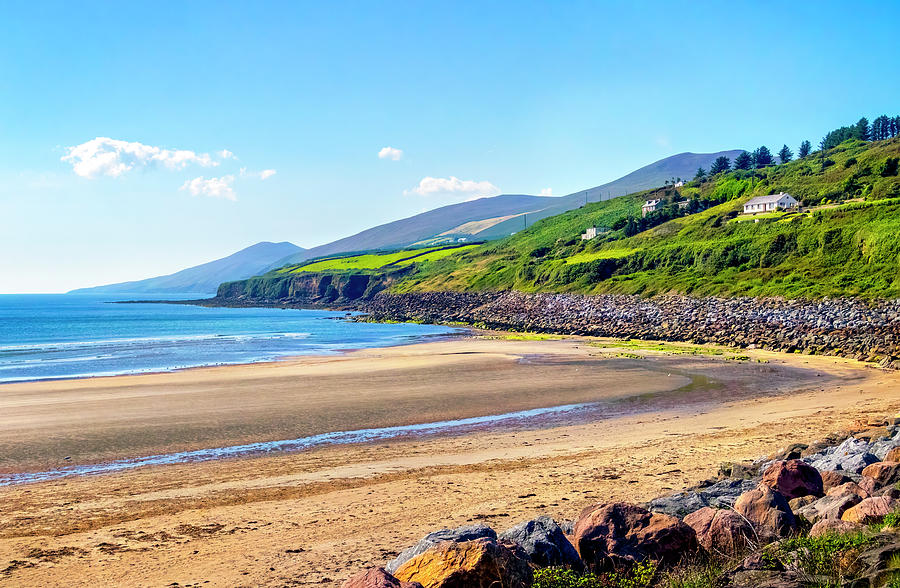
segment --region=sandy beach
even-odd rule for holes
[[[382,562],[430,530],[483,519],[500,531],[520,520],[544,514],[567,520],[588,503],[609,499],[645,500],[713,476],[721,461],[755,458],[794,441],[808,441],[874,416],[894,414],[900,406],[900,376],[845,359],[754,351],[690,354],[630,348],[596,340],[511,340],[500,337],[469,338],[265,364],[196,369],[173,373],[6,385],[0,388],[0,472],[34,471],[152,454],[308,436],[323,432],[433,422],[568,404],[599,403],[589,418],[526,421],[515,427],[486,427],[455,434],[413,437],[235,459],[173,465],[0,488],[0,584],[23,586],[336,586],[357,569]]]

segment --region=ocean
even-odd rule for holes
[[[318,310],[251,308],[215,308],[168,304],[110,304],[117,300],[129,300],[128,296],[87,294],[0,295],[0,383],[158,372],[194,367],[273,361],[286,356],[332,354],[348,349],[380,347],[411,343],[458,332],[455,328],[432,325],[359,323],[345,320],[346,313]],[[169,299],[180,299],[196,297],[186,293]]]

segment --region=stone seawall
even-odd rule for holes
[[[787,352],[834,355],[881,362],[884,367],[900,367],[900,300],[869,303],[848,299],[813,301],[745,298],[697,298],[673,295],[650,298],[620,295],[529,294],[507,291],[503,292],[434,292],[399,294],[380,293],[369,300],[360,301],[360,307],[374,320],[441,322],[458,322],[498,329],[716,344],[743,347],[756,347]]]

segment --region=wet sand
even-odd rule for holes
[[[488,428],[455,435],[403,439],[241,459],[153,467],[127,472],[0,488],[0,582],[25,587],[81,584],[145,586],[182,585],[228,586],[335,585],[362,566],[383,561],[430,530],[482,519],[499,529],[541,514],[570,519],[587,503],[602,499],[643,500],[711,476],[720,461],[755,457],[794,441],[810,440],[872,415],[894,414],[900,404],[899,376],[845,360],[746,351],[752,361],[734,361],[721,356],[660,354],[589,346],[585,341],[519,341],[468,339],[354,353],[338,358],[306,358],[279,363],[190,370],[178,373],[0,386],[0,450],[4,471],[21,471],[183,449],[294,437],[318,431],[424,422],[599,400],[610,412],[579,422],[536,422],[511,429]]]

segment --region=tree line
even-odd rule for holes
[[[871,122],[864,116],[857,123],[835,129],[827,133],[819,143],[818,148],[822,151],[833,148],[848,139],[857,139],[865,141],[890,139],[900,135],[900,116],[890,117],[882,114]],[[743,170],[758,169],[776,164],[775,157],[766,146],[762,146],[751,152],[744,151],[736,157],[733,162],[727,156],[720,156],[712,163],[708,173],[703,167],[699,167],[693,179],[698,180],[732,170]],[[793,151],[785,144],[777,153],[778,163],[787,163],[795,157]],[[811,152],[812,147],[810,141],[804,140],[799,146],[797,154],[800,159],[807,157]]]

